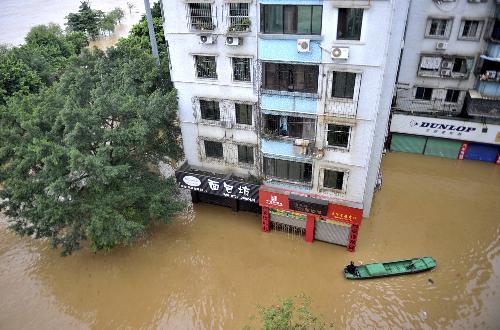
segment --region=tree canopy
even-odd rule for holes
[[[86,239],[94,251],[110,249],[117,245],[126,244],[141,236],[150,224],[167,222],[184,207],[178,196],[178,189],[173,179],[163,179],[157,167],[160,161],[180,159],[182,152],[180,146],[180,131],[177,121],[177,98],[168,77],[156,63],[149,50],[137,43],[139,36],[131,36],[105,51],[84,49],[88,38],[81,32],[63,33],[60,28],[53,26],[41,26],[32,30],[26,39],[26,45],[13,49],[0,48],[0,181],[0,207],[10,218],[12,228],[20,234],[41,238],[50,238],[54,247],[62,247],[62,255],[71,254]]]
[[[66,25],[68,30],[75,32],[84,32],[90,39],[95,39],[102,33],[109,33],[114,31],[115,26],[124,16],[124,11],[120,8],[116,8],[107,14],[100,10],[95,10],[90,7],[89,1],[82,1],[79,7],[79,11],[76,13],[71,13],[65,17],[67,20]]]

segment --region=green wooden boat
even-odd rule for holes
[[[348,270],[348,266],[344,270],[344,274],[347,279],[365,279],[390,276],[403,275],[417,273],[433,269],[437,264],[435,260],[431,257],[420,257],[422,258],[417,258],[395,261],[391,262],[377,263],[356,266],[355,274],[351,274]]]

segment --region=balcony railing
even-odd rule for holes
[[[325,105],[325,114],[331,116],[345,118],[356,118],[357,114],[357,110],[358,104],[357,100],[345,100],[347,101],[333,99],[327,101]]]
[[[225,22],[225,26],[227,30],[227,33],[231,34],[235,34],[249,32],[251,31],[252,20],[250,16],[232,16],[228,15],[226,18]]]

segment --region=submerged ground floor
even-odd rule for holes
[[[500,303],[500,225],[498,221],[500,188],[500,166],[477,161],[462,161],[404,153],[389,153],[383,158],[384,186],[375,196],[372,215],[362,226],[355,253],[348,253],[344,247],[319,242],[304,244],[303,237],[290,232],[271,230],[268,234],[261,231],[261,215],[247,212],[235,213],[229,208],[199,203],[171,224],[155,227],[146,238],[130,247],[119,248],[107,254],[94,254],[86,249],[64,259],[45,242],[21,238],[7,231],[3,222],[0,226],[0,323],[4,329],[95,328],[140,328],[189,329],[215,328],[240,329],[246,324],[257,324],[249,318],[257,313],[257,304],[265,305],[276,301],[276,296],[292,296],[303,292],[311,297],[313,311],[322,314],[339,329],[394,328],[442,329],[447,328],[472,329],[496,329],[500,321],[497,310]],[[433,256],[439,265],[432,271],[414,275],[366,281],[347,281],[341,271],[350,260],[366,263],[427,255]]]

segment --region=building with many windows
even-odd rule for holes
[[[396,89],[396,95],[392,120],[390,150],[408,152],[455,159],[465,159],[485,161],[500,164],[500,84],[500,47],[498,43],[500,36],[500,24],[498,24],[498,0],[451,0],[447,1],[424,0],[411,2],[405,35],[405,39]]]
[[[386,134],[408,8],[409,0],[353,1],[293,0],[163,0],[166,37],[169,46],[173,81],[178,91],[181,127],[187,163],[178,171],[177,178],[181,186],[193,190],[193,200],[210,193],[220,202],[223,197],[240,201],[228,204],[237,209],[243,202],[259,202],[262,209],[262,227],[265,231],[274,226],[290,226],[303,230],[308,241],[317,239],[354,248],[361,219],[369,215],[374,191],[378,180],[383,146]],[[259,177],[258,194],[253,184],[252,176]]]

